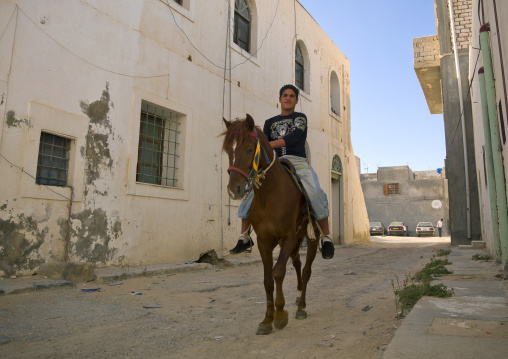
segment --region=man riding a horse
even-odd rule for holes
[[[308,195],[316,218],[321,228],[321,236],[322,258],[331,259],[334,255],[334,247],[329,235],[330,235],[328,220],[329,212],[327,198],[319,183],[318,177],[308,161],[305,149],[305,144],[307,136],[307,119],[305,114],[295,111],[299,95],[299,89],[292,85],[285,85],[279,91],[279,101],[281,105],[281,114],[265,121],[263,131],[270,142],[270,146],[275,150],[280,159],[287,159],[292,163]],[[242,234],[235,248],[231,249],[229,253],[236,254],[251,250],[254,243],[249,234],[250,230],[249,210],[254,196],[254,191],[250,191],[247,195],[243,197],[238,211],[238,217],[242,219],[241,230]]]

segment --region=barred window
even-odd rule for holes
[[[136,181],[139,182],[159,185],[171,187],[180,187],[178,184],[178,168],[180,148],[179,149],[180,121],[180,113],[173,111],[142,100],[140,120],[140,129],[138,151],[138,158],[136,174]]]
[[[295,83],[298,88],[305,91],[304,86],[304,58],[299,44],[296,45],[295,60]]]
[[[387,195],[396,194],[400,194],[399,185],[398,183],[393,183],[389,184],[384,184],[384,194]]]
[[[249,51],[250,40],[251,22],[252,18],[250,9],[248,5],[247,0],[235,0],[234,26],[234,30],[233,41],[240,47],[246,51]]]
[[[71,140],[57,135],[41,132],[36,177],[36,183],[41,185],[66,186],[68,179],[68,168],[70,145]]]

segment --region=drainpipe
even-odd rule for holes
[[[448,0],[452,36],[455,60],[456,71],[458,88],[458,92],[461,116],[461,120],[463,143],[464,162],[465,174],[466,198],[466,208],[467,230],[467,238],[471,240],[471,230],[470,207],[470,198],[469,173],[467,153],[467,147],[466,134],[464,113],[460,70],[457,46],[455,33],[454,16],[452,2],[452,0]]]
[[[504,171],[501,156],[501,142],[499,136],[496,102],[495,84],[494,81],[489,42],[490,25],[487,23],[480,27],[480,41],[483,58],[484,71],[486,90],[489,120],[492,145],[492,149],[497,197],[502,259],[502,263],[504,270],[505,278],[508,278],[508,214],[505,181]]]
[[[500,243],[497,208],[496,190],[493,158],[492,149],[492,145],[489,121],[489,117],[485,81],[484,69],[482,66],[478,71],[480,87],[481,102],[483,122],[485,142],[485,157],[487,172],[487,178],[490,200],[491,215],[493,235],[495,255],[497,263],[499,263],[501,259],[500,250]]]

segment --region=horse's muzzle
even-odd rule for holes
[[[228,187],[228,191],[229,195],[232,199],[240,199],[244,196],[245,192],[245,187],[248,181],[248,176],[245,172],[238,168],[231,165],[227,170],[230,176]]]

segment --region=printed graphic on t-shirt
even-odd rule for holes
[[[305,130],[306,125],[306,121],[304,117],[298,117],[294,119],[284,119],[276,122],[272,124],[270,130],[272,139],[279,139],[284,137],[296,129]]]

